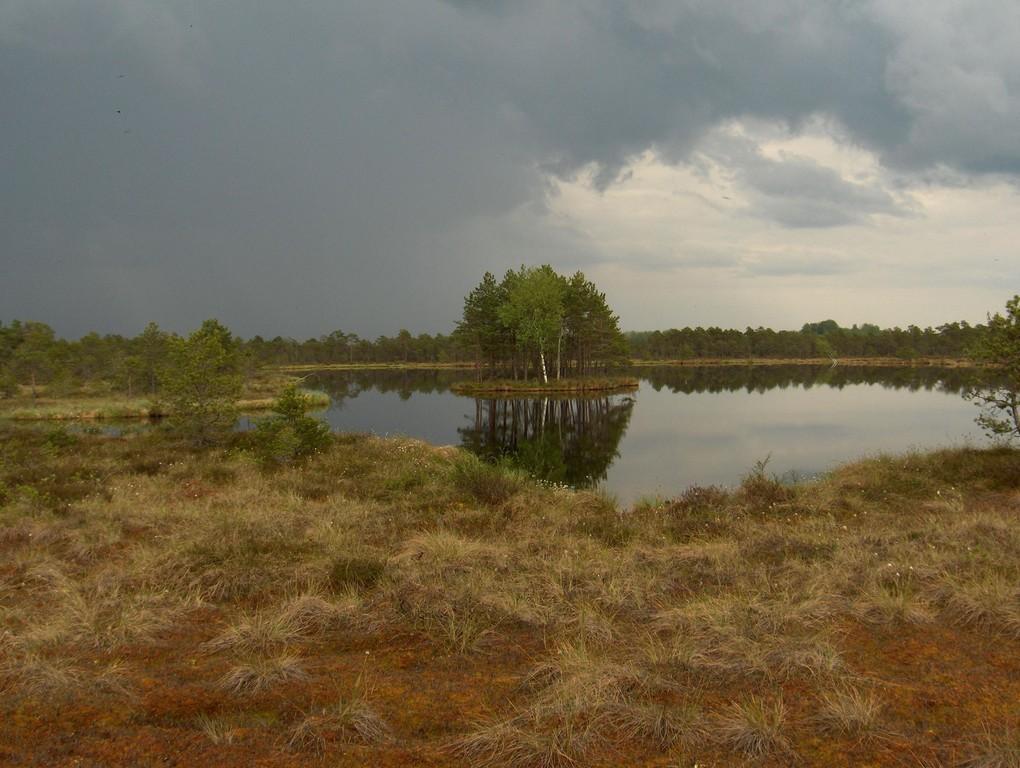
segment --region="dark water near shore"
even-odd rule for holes
[[[304,385],[328,392],[333,404],[322,414],[334,429],[414,436],[436,444],[460,445],[488,458],[505,457],[544,479],[581,487],[601,486],[627,504],[644,495],[672,495],[692,484],[735,484],[757,461],[769,458],[768,469],[789,480],[808,478],[845,461],[880,452],[898,452],[967,443],[984,444],[974,421],[978,409],[959,396],[972,372],[965,369],[781,366],[761,367],[651,367],[631,370],[642,381],[637,392],[590,398],[538,398],[494,399],[459,396],[449,391],[450,384],[471,374],[464,371],[363,371],[314,373]]]

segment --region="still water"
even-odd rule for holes
[[[326,391],[333,402],[321,415],[337,430],[407,435],[441,445],[459,445],[488,458],[504,457],[544,479],[584,487],[602,487],[626,504],[644,495],[672,496],[692,484],[734,485],[758,461],[768,458],[768,470],[786,479],[806,478],[863,455],[984,442],[974,420],[978,410],[959,395],[972,374],[962,369],[780,366],[707,368],[665,366],[633,369],[641,384],[636,392],[591,398],[551,398],[481,399],[456,395],[449,390],[450,384],[471,374],[464,371],[392,371],[320,372],[306,378],[305,386]]]

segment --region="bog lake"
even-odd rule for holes
[[[439,370],[322,371],[307,375],[303,386],[328,392],[332,404],[319,414],[336,430],[415,437],[437,445],[461,446],[487,458],[512,462],[544,480],[579,487],[600,487],[626,505],[644,496],[673,496],[691,485],[735,485],[757,462],[767,460],[767,471],[786,481],[806,480],[841,463],[870,455],[964,445],[984,445],[986,441],[974,420],[979,410],[961,395],[973,373],[971,369],[921,367],[771,366],[671,366],[635,367],[627,372],[641,380],[637,391],[593,397],[478,398],[451,393],[450,384],[470,377],[471,371]]]

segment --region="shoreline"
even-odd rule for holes
[[[639,380],[634,377],[606,377],[608,378],[564,379],[547,382],[531,382],[498,380],[486,381],[462,381],[451,384],[450,389],[453,393],[478,396],[491,395],[532,395],[566,393],[621,392],[638,390]]]
[[[0,407],[0,422],[65,421],[139,421],[164,419],[171,415],[167,410],[155,408],[150,401],[137,398],[118,400],[114,398],[41,398],[41,402],[19,404],[8,409]],[[236,404],[241,414],[271,410],[276,402],[276,397],[240,398]],[[305,395],[310,398],[312,409],[328,407],[331,398],[323,392],[305,391]]]
[[[648,367],[671,366],[681,367],[762,366],[833,366],[833,360],[828,358],[758,358],[697,358],[675,359],[632,359],[629,367]],[[268,370],[290,373],[300,372],[378,370],[475,370],[474,363],[399,363],[340,363],[290,364],[267,366]],[[927,357],[910,359],[890,357],[848,357],[836,359],[836,366],[915,367],[969,368],[978,366],[971,360],[964,358]]]

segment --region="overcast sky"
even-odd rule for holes
[[[980,321],[1020,289],[1020,2],[1008,0],[330,0],[275,3],[239,0],[0,0],[0,320],[40,318],[71,337],[89,331],[136,333],[149,319],[181,332],[214,315],[242,334],[315,336],[338,328],[368,336],[399,330],[448,331],[481,273],[546,262],[563,272],[581,269],[604,289],[627,330],[703,325],[795,327],[831,316],[842,324],[925,325],[958,319]]]

